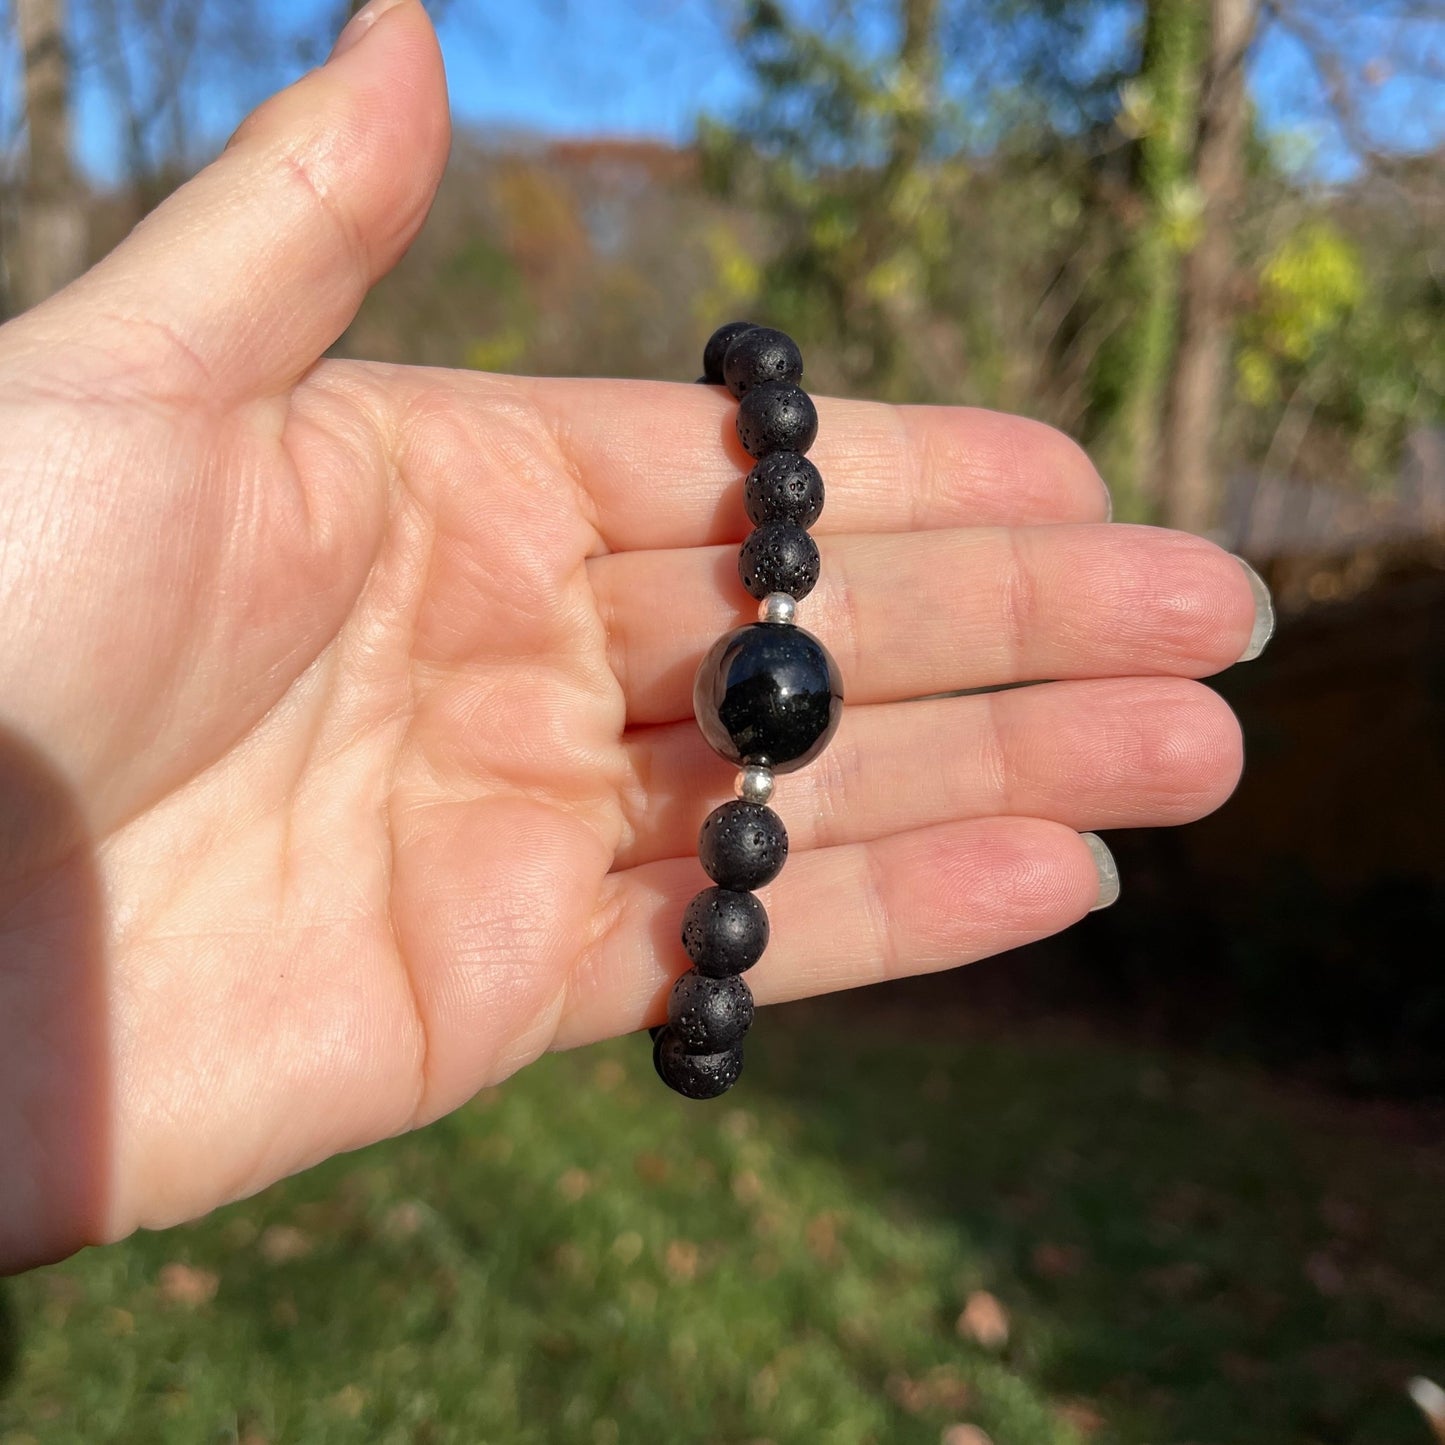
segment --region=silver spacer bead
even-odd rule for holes
[[[767,595],[759,604],[758,615],[761,622],[792,624],[795,620],[797,604],[796,599],[788,593],[776,592]]]
[[[737,774],[734,790],[737,797],[746,802],[765,804],[770,800],[774,790],[774,775],[770,768],[750,764]]]

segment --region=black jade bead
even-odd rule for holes
[[[752,532],[741,547],[738,562],[739,577],[748,593],[760,600],[775,592],[787,593],[797,599],[808,596],[819,578],[820,558],[817,545],[806,531],[791,522],[765,522]]]
[[[762,804],[740,800],[723,803],[710,813],[701,826],[698,843],[699,861],[713,882],[727,889],[749,891],[762,887],[778,875],[787,859],[788,837],[781,818],[770,808]]]
[[[745,507],[750,521],[756,526],[772,521],[787,521],[804,528],[811,527],[821,514],[824,502],[824,488],[822,478],[816,466],[803,456],[788,452],[775,452],[758,461],[746,478],[744,490]]]
[[[818,419],[814,404],[806,392],[794,384],[782,382],[766,382],[749,391],[740,401],[736,424],[739,439],[749,454],[757,459],[781,451],[805,453],[816,438]]]
[[[836,663],[818,638],[794,624],[758,622],[723,634],[702,658],[694,682],[693,705],[699,727],[712,748],[734,766],[765,765],[780,773],[795,771],[823,752],[842,716],[843,687]]]
[[[754,1000],[747,984],[740,976],[711,977],[690,969],[676,981],[669,999],[668,1010],[669,1025],[689,1053],[711,1054],[725,1051],[741,1041],[751,1026],[754,1015]]]
[[[687,1053],[674,1029],[668,1028],[661,1032],[654,1043],[653,1051],[654,1067],[663,1081],[676,1092],[694,1100],[713,1099],[726,1092],[736,1083],[742,1069],[744,1051],[737,1045],[726,1051],[709,1055]]]
[[[753,966],[763,954],[769,939],[769,922],[763,905],[752,893],[713,887],[700,891],[690,902],[684,915],[681,933],[684,949],[699,972],[715,978],[740,974]]]
[[[704,376],[700,379],[711,384],[724,384],[724,363],[727,350],[732,341],[745,332],[754,329],[754,323],[746,321],[734,321],[724,324],[715,331],[705,345],[703,357]]]
[[[803,360],[798,345],[784,332],[759,326],[738,334],[727,347],[723,367],[724,380],[731,393],[739,399],[756,387],[768,382],[798,383],[803,373]]]

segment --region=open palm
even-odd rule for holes
[[[331,1154],[425,1122],[539,1055],[657,1022],[670,980],[687,964],[676,938],[683,905],[704,880],[692,855],[699,821],[732,782],[690,722],[690,674],[705,646],[751,607],[734,574],[743,468],[726,396],[701,386],[535,381],[317,360],[420,225],[445,156],[448,124],[439,56],[420,5],[403,0],[328,65],[258,111],[225,154],[75,287],[0,331],[0,495],[3,505],[0,776],[10,820],[0,846],[0,1264],[19,1266],[132,1230],[186,1219]],[[1100,877],[1079,829],[1188,820],[1219,804],[1236,782],[1241,745],[1227,708],[1192,681],[1243,656],[1258,621],[1251,584],[1235,560],[1196,538],[1104,524],[1107,494],[1079,450],[1044,427],[987,413],[822,401],[817,460],[828,482],[822,581],[803,614],[840,660],[851,705],[824,760],[778,787],[794,856],[766,897],[775,941],[749,980],[764,1003],[974,959],[1067,926],[1097,901]],[[1048,685],[973,697],[907,700],[1038,677]]]

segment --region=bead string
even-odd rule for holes
[[[795,341],[778,330],[735,321],[718,329],[705,346],[703,384],[725,384],[739,403],[736,423],[739,440],[756,462],[744,484],[745,507],[753,528],[741,547],[737,566],[744,588],[759,601],[758,620],[722,636],[701,660],[694,687],[694,708],[701,731],[717,753],[739,766],[734,799],[713,810],[701,824],[698,859],[713,883],[689,901],[682,923],[682,944],[693,966],[678,978],[668,1000],[668,1024],[652,1029],[654,1066],[667,1086],[692,1099],[714,1098],[730,1089],[742,1071],[744,1038],[754,1018],[754,998],[742,974],[758,961],[770,940],[768,915],[754,891],[777,877],[788,855],[788,837],[781,818],[768,806],[776,774],[795,770],[818,756],[831,738],[842,713],[842,688],[836,665],[822,643],[795,623],[797,603],[812,590],[819,576],[819,551],[809,532],[825,502],[822,477],[805,455],[817,432],[817,410],[800,384],[803,361]]]

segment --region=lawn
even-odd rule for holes
[[[190,1228],[141,1237],[0,1286],[0,1442],[65,1442],[535,1445],[753,1445],[980,1445],[980,1430],[997,1445],[1426,1445],[1432,1438],[1402,1390],[1411,1374],[1445,1375],[1445,1142],[1414,1119],[1293,1096],[1239,1071],[1044,1034],[922,1041],[862,1013],[814,1004],[765,1013],[740,1087],[719,1103],[693,1106],[667,1095],[651,1076],[646,1036],[544,1061],[432,1129],[341,1159]]]

